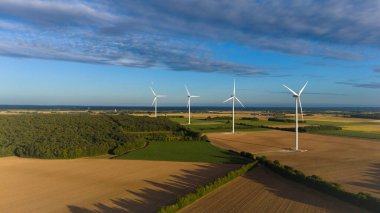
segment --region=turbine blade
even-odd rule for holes
[[[190,96],[190,93],[186,85],[185,86],[188,96]]]
[[[233,99],[233,97],[231,97],[229,98],[222,103],[224,103]]]
[[[234,97],[235,96],[236,90],[235,84],[235,80],[234,78],[234,82],[233,93]]]
[[[298,96],[298,94],[296,93],[291,89],[285,85],[282,85],[289,90],[293,95]]]
[[[190,96],[190,98],[197,98],[201,96],[199,96]]]
[[[235,99],[239,102],[241,106],[245,108],[245,107],[239,99],[235,96]]]
[[[308,80],[299,92],[299,96],[300,96],[307,85],[308,84]]]
[[[152,107],[157,100],[157,97],[156,96],[153,100],[152,105]]]
[[[302,104],[301,101],[300,97],[298,97],[299,104],[301,112],[301,117],[303,122],[304,121],[303,114]]]
[[[150,88],[154,96],[156,96],[156,94],[151,86]]]
[[[166,95],[158,95],[155,97],[160,98],[164,98],[168,96]]]

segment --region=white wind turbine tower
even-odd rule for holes
[[[191,98],[197,98],[201,96],[192,96],[189,91],[186,85],[185,87],[187,92],[187,96],[188,100],[187,104],[189,117],[188,118],[188,123],[190,126],[191,120],[190,122],[191,116]]]
[[[153,102],[152,103],[152,107],[154,104],[155,108],[155,117],[157,117],[157,103],[159,98],[163,98],[167,96],[165,95],[157,95],[151,86],[150,88],[154,96]]]
[[[306,86],[307,86],[308,82],[305,83],[305,84],[299,92],[298,94],[291,89],[285,85],[282,85],[286,88],[292,93],[294,98],[295,98],[295,147],[296,145],[295,150],[298,151],[298,103],[299,105],[301,110],[301,114],[302,120],[303,122],[303,112],[302,108],[301,99],[300,98],[302,93]]]
[[[244,107],[245,107],[239,99],[237,98],[236,93],[235,85],[235,81],[234,79],[233,93],[230,98],[229,98],[222,103],[224,103],[228,101],[232,100],[232,117],[233,115],[232,120],[232,131],[233,135],[235,131],[235,124],[234,126],[235,120],[235,100],[237,100],[243,108]]]

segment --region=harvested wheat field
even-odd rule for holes
[[[368,192],[380,198],[380,141],[333,136],[302,133],[299,134],[299,148],[309,150],[305,152],[297,152],[285,151],[289,148],[294,147],[294,132],[270,130],[272,131],[241,132],[234,135],[225,133],[213,133],[207,134],[212,143],[218,146],[239,151],[245,151],[267,156],[270,160],[278,160],[282,163],[293,167],[303,172],[307,175],[317,175],[326,180],[336,182],[340,184],[346,189],[353,192]]]
[[[186,208],[182,212],[231,212],[366,212],[364,210],[342,201],[286,179],[262,167],[256,167],[249,172],[244,176],[236,179],[231,182],[207,195]]]
[[[116,212],[124,211],[131,212],[155,212],[163,205],[167,205],[174,202],[177,197],[191,191],[196,185],[208,183],[218,176],[222,176],[230,170],[238,167],[240,165],[232,165],[200,163],[126,160],[92,159],[56,160],[26,159],[13,157],[0,158],[0,208],[2,212]]]

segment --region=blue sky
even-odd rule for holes
[[[236,79],[238,96],[247,106],[289,106],[293,104],[291,96],[280,84],[285,84],[298,91],[305,82],[310,81],[303,96],[303,106],[380,106],[380,24],[380,1],[291,1],[196,1],[153,0],[143,1],[35,1],[5,0],[0,3],[0,104],[84,105],[102,105],[143,106],[151,104],[152,96],[149,87],[154,87],[157,93],[169,95],[160,101],[160,105],[171,106],[186,106],[184,83],[188,85],[191,92],[202,97],[193,101],[193,105],[229,105],[220,103],[232,93],[232,80]]]

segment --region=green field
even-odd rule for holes
[[[312,133],[329,135],[342,136],[347,137],[351,137],[367,139],[373,139],[380,140],[380,135],[379,133],[375,133],[359,131],[340,130],[324,130],[326,131],[322,131],[310,132]]]
[[[232,126],[231,119],[233,118],[225,118],[208,120],[206,119],[191,119],[191,125],[187,125],[188,119],[186,118],[179,118],[170,118],[170,120],[177,122],[184,125],[189,129],[193,131],[205,133],[216,132],[228,132],[232,130]],[[264,121],[264,120],[257,121],[241,120],[237,119],[235,122],[235,130],[240,131],[263,131],[268,130],[259,126],[264,125],[271,125],[269,124],[278,125],[287,125],[287,123],[277,122]]]
[[[329,121],[316,118],[317,119],[308,118],[305,125],[325,125],[341,127],[344,129],[342,130],[327,130],[313,131],[312,133],[331,135],[369,139],[380,139],[380,123],[350,120],[350,118],[333,120]],[[228,122],[232,119],[228,117],[220,117],[222,118],[202,119],[198,118],[196,119],[192,119],[192,125],[184,125],[188,128],[194,131],[205,133],[218,132],[227,132],[231,131],[232,125]],[[235,127],[236,131],[264,131],[268,129],[262,127],[277,127],[288,126],[293,123],[280,122],[264,120],[255,121],[251,120],[245,120],[235,119]],[[169,118],[172,120],[184,124],[188,122],[187,118]]]
[[[241,156],[218,148],[207,142],[197,142],[193,141],[191,142],[150,142],[148,146],[145,148],[130,152],[126,154],[117,157],[116,159],[141,160],[173,161],[192,162],[224,163],[228,163],[241,164],[245,163],[250,162],[250,160]]]

